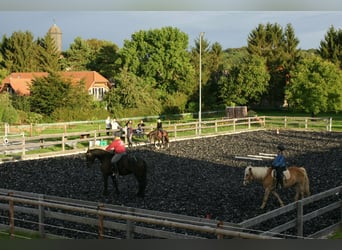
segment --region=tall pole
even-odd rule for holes
[[[202,38],[204,34],[204,32],[202,32],[200,33],[199,48],[199,115],[198,113],[199,121],[199,135],[201,135],[201,131],[202,113],[202,102],[201,98],[202,94],[201,92],[202,86],[201,87],[202,76],[202,64],[201,60],[202,54]]]

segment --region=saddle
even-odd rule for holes
[[[289,180],[291,176],[290,173],[291,172],[287,169],[283,171],[283,181]],[[273,179],[275,179],[276,181],[277,174],[275,169],[272,169],[271,176],[272,174]]]

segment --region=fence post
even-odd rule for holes
[[[99,214],[99,222],[98,227],[99,235],[99,239],[103,239],[104,229],[104,224],[103,215]],[[99,212],[104,206],[103,204],[99,204],[98,207]]]
[[[25,152],[26,154],[25,150],[26,152],[25,147],[25,135],[23,131],[22,136],[22,158],[26,157],[25,156]]]
[[[62,137],[62,152],[66,151],[65,150],[65,135],[63,132]]]
[[[284,120],[284,128],[288,127],[287,126],[287,117],[285,115]]]
[[[218,124],[216,119],[215,121],[215,133],[219,132],[218,131]]]
[[[303,235],[303,204],[302,200],[298,200],[297,203],[297,236],[298,236],[302,237]]]
[[[10,199],[9,202],[9,222],[10,228],[9,232],[10,234],[10,238],[13,239],[14,235],[14,204],[13,199]],[[8,196],[12,197],[13,196],[13,192],[9,192],[11,193],[8,193]]]
[[[223,229],[223,225],[224,225],[223,221],[219,221],[217,224],[217,228],[219,229]],[[223,235],[219,234],[217,234],[217,239],[223,239]]]
[[[309,119],[305,118],[305,129],[309,128],[308,127],[308,120]]]
[[[177,137],[177,126],[178,125],[174,124],[174,139],[178,138]]]
[[[330,117],[329,120],[329,124],[328,131],[331,132],[332,130],[332,117]]]
[[[43,207],[40,203],[38,209],[39,213],[39,233],[42,238],[45,238],[44,219],[45,217],[45,212],[44,205]],[[44,195],[39,195],[39,201],[44,201]]]
[[[133,221],[129,220],[127,220],[127,224],[126,239],[133,239],[134,237],[134,225]],[[130,207],[127,208],[128,214],[132,214],[133,216],[134,212],[134,208]]]
[[[252,118],[248,117],[248,130],[252,129],[251,128],[251,119]]]

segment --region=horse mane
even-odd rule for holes
[[[93,149],[88,149],[88,151],[90,151],[92,153],[103,155],[111,155],[112,153],[108,151],[101,148],[91,148]]]

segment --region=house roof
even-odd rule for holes
[[[0,87],[0,93],[6,85],[10,85],[17,94],[22,95],[30,95],[30,87],[34,78],[45,77],[49,76],[47,72],[19,72],[17,73],[12,73],[3,80]],[[108,80],[96,71],[74,71],[72,72],[60,72],[61,76],[70,79],[72,83],[79,83],[82,79],[85,83],[86,90],[88,90],[98,84],[106,85],[109,90],[110,84]]]

